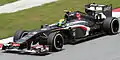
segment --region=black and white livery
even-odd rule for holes
[[[58,51],[62,50],[63,45],[69,43],[75,43],[82,40],[86,40],[86,39],[90,38],[104,34],[106,34],[113,35],[118,33],[119,27],[119,22],[117,18],[113,17],[112,16],[112,6],[110,5],[93,4],[88,4],[86,5],[85,6],[85,13],[78,11],[66,12],[64,20],[66,20],[67,21],[62,24],[58,23],[49,25],[46,24],[41,26],[41,29],[36,30],[32,31],[30,31],[18,30],[15,34],[14,38],[14,42],[11,42],[7,44],[4,44],[3,49],[4,50],[10,50],[14,49],[21,50],[33,51],[37,53],[52,51]]]

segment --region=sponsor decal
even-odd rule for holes
[[[11,45],[13,46],[20,46],[20,44],[15,43],[13,44]]]

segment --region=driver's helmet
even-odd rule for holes
[[[56,24],[60,27],[61,27],[66,24],[66,20],[64,19],[60,19],[58,23]]]

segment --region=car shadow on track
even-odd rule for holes
[[[82,40],[73,44],[73,45],[77,45],[77,44],[89,41],[94,40],[98,38],[106,36],[107,35],[103,35],[99,36],[91,38],[84,40]]]
[[[95,39],[107,36],[114,36],[112,35],[108,35],[104,34],[102,35],[101,35],[94,37],[83,40],[77,42],[72,44],[64,44],[67,45],[76,45],[82,43],[93,40],[95,40]],[[118,34],[114,34],[116,35],[120,34],[120,32],[116,33]]]
[[[2,51],[2,53],[7,53],[14,54],[23,55],[27,55],[40,56],[44,56],[49,55],[53,53],[57,53],[58,52],[54,52],[42,53],[38,54],[40,53],[32,53],[26,52],[22,53],[18,51]],[[61,51],[57,51],[60,52],[64,50],[66,49],[62,49]]]
[[[13,54],[24,55],[28,55],[41,56],[45,56],[50,54],[52,53],[43,53],[39,54],[35,53],[31,53],[25,52],[26,53],[21,53],[17,51],[4,51],[1,53],[8,53]]]

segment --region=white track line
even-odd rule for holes
[[[18,0],[18,1],[11,3],[6,4],[2,6],[0,6],[0,13],[9,13],[18,11],[30,8],[38,6],[40,6],[47,3],[56,2],[58,0]]]
[[[4,39],[0,40],[0,43],[6,43],[13,42],[13,37],[11,37]]]

